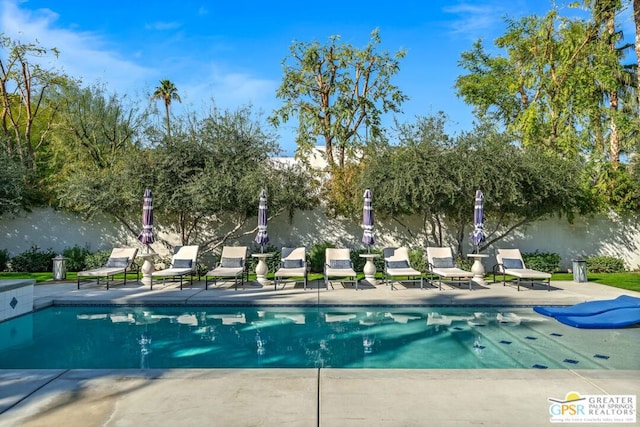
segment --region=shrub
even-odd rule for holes
[[[52,259],[56,256],[52,249],[48,249],[45,251],[40,250],[39,246],[33,245],[30,249],[16,256],[11,259],[11,270],[15,272],[26,272],[30,273],[35,272],[47,272],[52,271]]]
[[[587,263],[587,270],[592,273],[616,273],[625,271],[625,267],[624,262],[622,259],[611,256],[597,256],[593,257],[589,257],[586,259]]]
[[[468,271],[470,271],[472,266],[474,262],[474,260],[469,258],[465,258],[460,256],[458,256],[455,261],[456,265],[457,266],[462,269]]]
[[[426,270],[427,263],[424,251],[421,249],[409,249],[409,255],[410,265],[416,270],[421,272],[425,272]]]
[[[92,253],[87,254],[85,258],[85,268],[90,269],[103,267],[107,262],[111,253],[111,250],[103,250]]]
[[[62,253],[63,256],[67,258],[66,263],[66,267],[67,271],[71,271],[76,272],[85,270],[86,264],[85,260],[86,256],[90,254],[89,248],[85,247],[83,248],[77,245],[73,246],[75,247],[69,248],[65,248]]]
[[[0,271],[7,271],[8,265],[8,263],[10,259],[7,249],[4,249],[0,250]]]
[[[559,270],[559,266],[561,258],[560,255],[556,253],[540,252],[536,250],[534,253],[523,253],[522,256],[525,264],[527,268],[549,273],[553,273]]]
[[[318,273],[324,272],[325,256],[326,256],[325,252],[327,248],[333,248],[336,246],[327,242],[322,242],[324,243],[315,244],[311,249],[308,254],[308,263],[311,272]]]

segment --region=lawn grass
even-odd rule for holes
[[[588,281],[627,290],[640,292],[640,272],[626,272],[622,273],[588,273]],[[30,273],[4,272],[0,272],[0,280],[23,279],[35,279],[37,284],[44,284],[52,281],[52,272]],[[570,273],[553,273],[551,281],[572,281],[574,276]],[[310,273],[307,280],[319,280],[324,278],[323,274],[319,273]],[[77,277],[76,273],[72,272],[67,272],[66,281],[75,281]],[[255,279],[255,272],[249,275],[250,280]],[[118,279],[123,279],[123,274],[114,276]],[[365,276],[361,273],[358,273],[358,280]],[[377,278],[383,278],[378,271]],[[266,277],[272,278],[272,273]],[[129,277],[134,273],[129,273]]]
[[[587,277],[588,281],[618,288],[640,292],[640,272],[625,272],[623,273],[589,273]],[[570,273],[554,273],[551,280],[573,280],[573,275]]]

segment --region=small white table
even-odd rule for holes
[[[152,274],[154,270],[154,265],[152,261],[154,257],[159,256],[155,253],[144,253],[136,255],[138,258],[142,258],[144,261],[141,267],[142,277],[140,281],[141,284],[151,286],[152,280]]]
[[[471,268],[471,272],[474,273],[474,277],[471,280],[480,285],[485,285],[486,281],[484,280],[485,270],[482,261],[483,258],[487,258],[490,255],[473,253],[466,255],[470,258],[474,258],[474,262]]]
[[[264,286],[269,285],[270,281],[265,277],[268,271],[268,267],[266,263],[266,259],[271,257],[275,254],[271,253],[255,253],[251,256],[258,259],[258,262],[256,266],[256,270],[257,282]]]
[[[381,255],[377,254],[365,253],[367,254],[359,254],[359,257],[367,259],[363,268],[363,272],[365,276],[363,280],[371,285],[375,286],[377,285],[377,281],[375,277],[376,272],[376,268],[373,260]]]

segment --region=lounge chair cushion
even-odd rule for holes
[[[523,269],[524,267],[522,260],[515,258],[503,258],[502,261],[503,267],[506,269]]]
[[[332,259],[330,262],[329,267],[333,269],[350,269],[351,267],[351,262],[350,260],[346,260]]]
[[[397,261],[388,261],[386,262],[387,266],[387,268],[393,269],[410,268],[409,262],[406,260],[399,260]]]
[[[433,256],[432,261],[433,268],[454,268],[455,266],[454,261],[453,263],[453,258],[449,257],[445,257],[437,258],[439,257],[434,257]]]
[[[289,268],[287,269],[294,268],[299,268],[303,267],[304,263],[304,261],[300,259],[293,259],[289,260],[283,260],[282,265],[283,268]]]
[[[173,262],[172,268],[192,268],[193,264],[193,260],[191,259],[174,259]]]
[[[106,267],[115,268],[124,268],[128,267],[129,263],[129,258],[127,257],[120,257],[116,258],[113,257],[109,258],[106,264]]]
[[[243,258],[235,258],[223,257],[222,256],[220,266],[226,268],[239,268],[243,267]]]

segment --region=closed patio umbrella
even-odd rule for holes
[[[364,231],[362,241],[367,246],[369,252],[370,250],[370,246],[375,243],[374,228],[374,224],[372,202],[372,193],[370,189],[366,189],[364,195],[363,218],[363,223]]]
[[[261,246],[261,252],[263,252],[265,246],[269,241],[269,237],[267,231],[267,197],[266,190],[262,189],[259,198],[258,221],[258,232],[255,238],[255,242]]]
[[[471,235],[471,242],[475,248],[476,254],[479,250],[479,246],[485,241],[484,224],[483,203],[484,197],[482,191],[478,189],[475,194],[474,213],[474,229]]]
[[[147,246],[147,252],[149,252],[149,244],[154,243],[153,220],[153,209],[152,194],[151,190],[147,188],[144,193],[143,200],[143,207],[142,222],[143,228],[142,232],[138,236],[138,240],[143,244]]]

